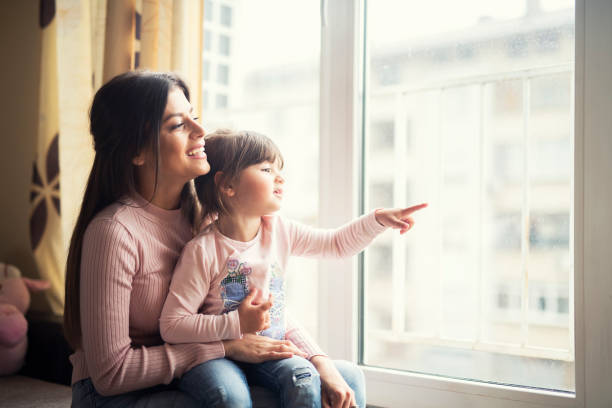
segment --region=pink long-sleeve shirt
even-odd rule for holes
[[[179,210],[167,211],[148,203],[139,196],[112,205],[101,211],[89,224],[83,242],[80,276],[80,312],[82,331],[82,346],[70,358],[73,366],[72,383],[87,378],[91,379],[97,391],[103,395],[113,395],[170,382],[194,366],[208,360],[225,356],[223,345],[218,341],[205,344],[165,344],[159,335],[159,317],[168,291],[173,269],[186,242],[192,238],[189,226]]]
[[[314,229],[276,215],[264,216],[258,233],[254,239],[247,242],[235,241],[221,234],[213,223],[185,246],[173,275],[169,293],[160,318],[160,329],[163,339],[170,343],[210,342],[226,339],[235,339],[241,336],[237,307],[252,288],[259,288],[261,299],[267,299],[269,293],[273,294],[273,305],[270,310],[271,327],[260,334],[274,338],[290,340],[310,357],[324,353],[311,341],[307,340],[290,320],[285,320],[284,281],[287,263],[291,255],[314,257],[348,257],[361,251],[379,234],[387,229],[376,221],[374,211],[340,228],[333,230]]]

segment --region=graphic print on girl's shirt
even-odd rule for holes
[[[273,300],[273,304],[269,311],[270,315],[270,328],[267,329],[261,332],[262,335],[279,340],[284,339],[285,335],[284,308],[284,283],[282,271],[277,262],[273,262],[268,269],[268,275],[270,279],[269,284],[269,290]]]
[[[220,291],[223,302],[223,309],[222,313],[227,313],[237,309],[244,298],[249,292],[249,286],[247,277],[251,274],[252,268],[247,266],[245,262],[239,262],[239,260],[230,257],[226,263],[226,277],[220,282]]]
[[[250,293],[249,277],[254,269],[245,261],[241,261],[235,258],[230,257],[226,263],[226,277],[220,282],[220,293],[223,300],[223,314],[237,309],[242,301]],[[273,304],[270,310],[270,327],[258,334],[277,339],[283,339],[285,334],[284,323],[284,281],[282,277],[282,272],[277,262],[273,262],[268,266],[265,281],[269,282],[268,285],[269,292],[272,296]],[[265,293],[264,288],[259,288]]]

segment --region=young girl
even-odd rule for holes
[[[414,222],[410,214],[427,206],[423,204],[405,209],[379,209],[335,230],[319,230],[302,225],[274,214],[281,207],[284,180],[281,174],[283,159],[278,149],[270,139],[254,132],[217,131],[206,138],[206,149],[211,172],[195,179],[197,193],[203,205],[205,217],[219,217],[186,245],[174,272],[169,293],[160,318],[160,331],[164,340],[170,343],[199,343],[240,338],[244,334],[253,332],[276,339],[288,339],[304,352],[304,358],[295,356],[282,362],[267,362],[259,364],[230,363],[242,371],[242,380],[269,388],[279,393],[282,406],[321,406],[321,385],[317,371],[308,361],[323,354],[295,332],[294,325],[285,317],[284,282],[287,263],[291,255],[330,257],[347,257],[359,253],[378,235],[390,227],[397,229],[403,234],[411,228]],[[366,406],[362,380],[346,398],[345,406]],[[190,388],[187,381],[181,381],[185,391],[200,400],[206,398],[195,380]],[[324,394],[323,406],[337,406],[337,401],[326,401]],[[359,374],[345,377],[361,378]]]

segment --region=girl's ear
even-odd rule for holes
[[[217,186],[220,192],[228,196],[229,197],[233,196],[235,193],[231,184],[227,182],[225,175],[222,171],[219,171],[215,173],[214,178],[215,185]]]

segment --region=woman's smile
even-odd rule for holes
[[[191,149],[187,152],[187,156],[197,159],[206,159],[207,156],[206,156],[204,144],[201,144]]]

